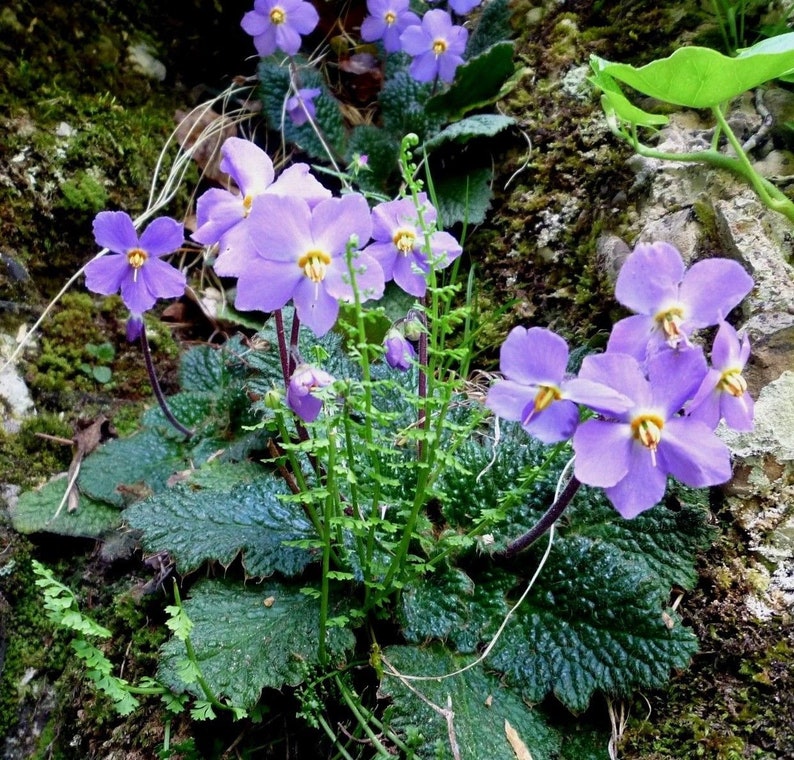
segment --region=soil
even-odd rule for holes
[[[0,11],[0,327],[11,333],[37,316],[69,276],[95,252],[90,220],[102,208],[123,208],[134,216],[144,208],[153,167],[174,125],[174,115],[227,87],[234,76],[254,73],[253,48],[238,23],[251,2],[187,0],[169,3],[87,0],[77,3],[15,2]],[[483,304],[511,304],[483,335],[481,347],[486,364],[509,326],[520,323],[549,326],[582,343],[598,344],[618,314],[595,254],[595,241],[604,230],[630,240],[635,216],[627,148],[614,142],[597,123],[598,102],[575,75],[592,54],[636,64],[669,53],[684,40],[719,46],[720,37],[711,12],[674,0],[579,1],[535,3],[518,0],[514,16],[518,60],[529,69],[525,82],[500,105],[522,128],[499,148],[493,208],[488,221],[470,235],[467,248],[477,268]],[[287,708],[258,724],[169,722],[156,700],[125,720],[88,688],[61,635],[53,631],[40,607],[29,569],[29,557],[45,558],[97,619],[129,642],[126,678],[151,672],[157,647],[164,637],[161,599],[135,592],[152,577],[136,550],[111,558],[91,543],[36,536],[28,540],[0,523],[0,640],[9,642],[0,653],[0,733],[6,758],[319,757],[316,738]],[[684,621],[698,633],[702,649],[689,670],[675,675],[667,690],[633,699],[626,724],[615,731],[619,757],[630,759],[700,758],[769,760],[794,756],[794,627],[789,619],[754,620],[744,604],[754,580],[745,539],[714,499],[714,519],[722,538],[701,558],[699,586],[680,603]],[[105,414],[124,432],[149,396],[141,362],[124,340],[124,314],[118,302],[93,300],[78,283],[43,324],[25,373],[40,414],[17,434],[0,434],[0,482],[29,488],[69,465],[71,449],[35,436],[40,433],[69,438],[78,420]],[[166,392],[171,388],[180,341],[210,339],[209,330],[183,310],[177,324],[151,320],[162,335],[156,350]],[[84,348],[107,341],[113,345],[112,386],[98,384],[79,366],[94,361]],[[128,59],[128,49],[140,42],[166,67],[164,79],[143,75]],[[609,724],[607,704],[597,704],[582,718],[604,730]],[[184,215],[188,193],[174,201],[173,214]]]

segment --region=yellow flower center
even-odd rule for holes
[[[679,343],[683,341],[685,337],[680,330],[680,326],[683,320],[683,310],[679,307],[671,307],[665,311],[657,313],[654,318],[656,322],[661,328],[665,335],[667,343],[672,347],[677,347]]]
[[[303,270],[305,275],[314,283],[319,283],[324,279],[328,266],[331,262],[331,257],[323,251],[317,250],[310,250],[298,260],[298,266]]]
[[[396,22],[397,16],[394,11],[388,10],[384,15],[384,20],[388,26],[392,25]]]
[[[127,252],[128,263],[133,269],[133,281],[137,282],[137,272],[144,264],[148,257],[148,254],[143,250],[139,248],[134,248]]]
[[[417,234],[413,230],[403,229],[399,229],[393,236],[393,242],[400,252],[405,255],[413,251]]]
[[[728,369],[723,372],[717,386],[720,391],[727,392],[739,399],[747,390],[747,382],[743,377],[740,369]]]
[[[656,466],[656,451],[662,436],[661,432],[664,426],[664,421],[659,415],[652,413],[643,413],[634,418],[631,422],[631,428],[633,437],[650,450],[652,458],[653,465]]]
[[[276,6],[271,10],[269,15],[271,23],[275,25],[279,25],[285,23],[286,19],[286,12],[280,7]]]
[[[243,206],[245,218],[249,215],[251,210],[254,198],[250,194],[244,196],[243,201]]]
[[[534,400],[533,405],[526,417],[522,420],[522,424],[526,425],[537,414],[548,408],[553,402],[558,401],[562,398],[561,391],[556,386],[546,385],[540,385]]]
[[[438,56],[444,53],[447,49],[447,41],[441,38],[437,38],[433,43],[432,48],[433,53]]]

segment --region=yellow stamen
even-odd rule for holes
[[[720,391],[726,392],[738,398],[744,395],[747,390],[747,382],[743,377],[740,369],[730,369],[723,372],[717,386]]]
[[[393,242],[400,252],[405,255],[413,251],[416,239],[416,234],[413,230],[405,229],[398,229],[393,236]]]
[[[244,196],[243,201],[243,206],[245,218],[249,215],[251,210],[254,198],[250,194]]]
[[[677,347],[679,343],[686,339],[680,329],[681,324],[683,320],[683,310],[679,307],[673,307],[655,315],[654,319],[661,328],[665,335],[668,343],[673,347]]]
[[[547,408],[554,402],[560,400],[562,397],[561,391],[556,386],[544,385],[540,385],[534,400],[533,407],[522,422],[525,426],[537,413],[541,412]]]
[[[303,270],[305,275],[314,283],[319,283],[324,279],[328,266],[331,262],[331,257],[323,251],[317,250],[310,250],[298,260],[298,266]]]
[[[137,283],[137,272],[144,264],[148,257],[148,254],[143,250],[139,248],[134,248],[127,252],[128,263],[133,269],[133,281]]]
[[[446,51],[448,46],[446,40],[439,38],[433,41],[432,50],[435,55],[438,56],[442,54]]]
[[[277,25],[283,24],[286,20],[286,13],[281,7],[275,6],[270,12],[269,16],[272,24]]]
[[[392,25],[396,22],[397,16],[393,11],[387,11],[384,15],[384,20],[388,26]]]
[[[662,436],[661,432],[664,426],[664,420],[658,415],[651,413],[637,415],[631,422],[631,428],[633,437],[649,449],[651,453],[652,461],[653,465],[656,466],[656,451]]]

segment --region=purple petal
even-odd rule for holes
[[[406,28],[400,36],[400,41],[403,52],[409,55],[414,56],[430,52],[433,40],[419,25],[413,25]],[[430,53],[431,56],[434,60],[434,55]]]
[[[619,273],[615,289],[615,297],[623,305],[637,313],[654,316],[665,302],[675,301],[678,297],[678,286],[684,275],[685,268],[680,254],[674,246],[663,242],[657,242],[652,244],[638,244],[632,253],[628,256]]]
[[[721,371],[712,368],[707,373],[687,408],[687,414],[692,418],[703,422],[712,430],[716,428],[721,418],[720,404],[722,393],[718,386],[721,379]]]
[[[604,354],[587,356],[583,361],[579,377],[588,380],[610,387],[629,399],[633,400],[637,406],[650,406],[652,402],[651,388],[637,360],[625,354],[608,352]],[[618,408],[612,412],[618,417],[622,416]]]
[[[92,260],[85,265],[86,288],[96,293],[104,295],[112,295],[118,293],[124,280],[132,277],[132,269],[125,254],[107,254],[103,256]]]
[[[142,274],[143,267],[138,272],[137,278],[133,279],[132,275],[124,279],[121,285],[121,297],[128,309],[132,312],[137,314],[141,314],[151,309],[157,299],[156,295],[150,291],[146,278]]]
[[[265,152],[251,141],[235,137],[230,137],[225,140],[221,150],[223,156],[220,165],[220,170],[230,175],[243,195],[255,196],[261,194],[274,182],[274,169],[272,161]]]
[[[721,412],[726,424],[731,428],[738,431],[748,432],[754,430],[754,402],[749,393],[745,392],[742,396],[736,397],[728,393],[721,393]]]
[[[270,260],[291,261],[297,268],[297,261],[308,251],[317,247],[310,234],[312,212],[306,201],[301,198],[271,194],[264,194],[254,200],[249,218],[252,243],[261,256]]]
[[[545,409],[532,415],[529,421],[523,427],[527,433],[547,444],[555,443],[569,439],[574,433],[579,423],[579,414],[578,407],[573,402],[562,400],[554,401]]]
[[[749,355],[749,341],[745,338],[741,342],[735,330],[729,323],[722,321],[712,344],[711,358],[713,366],[723,371],[732,368],[741,370],[744,366]]]
[[[263,57],[266,57],[273,54],[278,47],[276,37],[276,29],[273,25],[268,23],[268,25],[264,32],[254,37],[253,41],[258,54]]]
[[[412,78],[419,82],[432,82],[436,77],[438,73],[438,57],[431,51],[420,54],[414,58],[410,66],[409,72]]]
[[[168,217],[160,217],[153,220],[143,232],[140,238],[139,247],[153,257],[159,257],[172,253],[181,247],[184,242],[184,230],[183,225]]]
[[[660,407],[664,412],[663,416],[667,418],[679,411],[695,394],[709,371],[701,347],[674,349],[668,349],[654,354],[648,361],[649,380],[652,387],[652,399],[651,406]]]
[[[322,201],[332,197],[331,191],[324,187],[314,176],[309,173],[310,168],[307,164],[299,163],[291,166],[284,170],[273,184],[268,188],[267,192],[279,195],[287,195],[302,198],[312,208]]]
[[[703,487],[727,482],[732,474],[729,449],[712,431],[706,424],[690,418],[673,418],[665,424],[657,452],[658,464],[684,484],[693,487]]]
[[[398,252],[393,263],[393,278],[396,284],[403,290],[409,294],[419,298],[425,295],[427,287],[427,282],[426,275],[422,270],[423,268],[418,264],[415,256],[408,255],[404,255]]]
[[[258,254],[250,235],[251,223],[249,218],[244,218],[226,232],[219,240],[219,253],[213,265],[215,272],[222,276],[232,276],[237,277],[245,274],[249,267],[261,265],[262,257]]]
[[[453,27],[451,16],[446,11],[439,9],[434,9],[426,12],[423,17],[422,22],[423,28],[428,36],[434,39],[439,38],[447,38],[450,31]]]
[[[387,242],[373,242],[362,251],[376,260],[381,266],[386,281],[393,279],[393,269],[398,257],[399,253],[395,245],[391,241]]]
[[[275,30],[276,47],[288,55],[295,55],[299,50],[301,45],[302,39],[298,31],[288,23],[276,25]]]
[[[457,68],[463,63],[463,58],[458,55],[453,55],[449,50],[438,57],[438,67],[439,77],[443,82],[448,83],[453,82]]]
[[[636,315],[620,320],[614,324],[608,341],[607,348],[607,353],[618,353],[631,355],[640,362],[644,361],[648,352],[649,343],[656,332],[656,324],[652,318],[644,315]]]
[[[690,268],[684,276],[680,290],[680,301],[686,305],[686,321],[696,327],[704,327],[716,324],[727,316],[730,311],[749,293],[753,286],[753,280],[737,262],[720,258],[715,258],[698,262]]]
[[[367,42],[372,42],[381,39],[384,35],[387,29],[387,24],[382,16],[369,15],[363,20],[360,31],[362,39]],[[387,51],[388,52],[396,52],[394,51]]]
[[[204,245],[212,245],[218,242],[229,229],[245,218],[245,211],[242,197],[220,188],[212,188],[203,193],[198,199],[196,208],[197,222],[197,229],[191,235],[192,239]]]
[[[353,260],[356,279],[356,288],[362,301],[381,298],[383,294],[385,283],[381,267],[375,259],[361,252]],[[353,301],[353,290],[347,265],[342,257],[336,257],[328,267],[323,284],[328,293],[335,298],[349,301]]]
[[[359,249],[364,247],[369,241],[372,230],[371,215],[366,199],[358,193],[352,193],[339,198],[333,198],[319,204],[313,209],[311,227],[314,242],[331,255],[339,255],[344,257],[348,242],[353,235],[357,236]]]
[[[322,284],[315,283],[307,278],[303,277],[295,289],[293,298],[298,315],[302,323],[309,327],[317,337],[322,337],[332,328],[336,321],[339,310],[339,304],[337,300],[327,293]]]
[[[558,335],[544,328],[534,327],[528,330],[522,327],[514,327],[500,349],[500,371],[509,379],[531,386],[544,385],[558,386],[561,382],[568,362],[568,347],[564,339]]]
[[[586,406],[598,413],[608,416],[623,415],[634,407],[634,401],[621,393],[601,383],[595,382],[581,378],[573,378],[562,383],[561,390],[564,398]]]
[[[308,2],[299,2],[293,3],[288,1],[284,4],[287,11],[287,23],[283,26],[289,26],[293,28],[302,35],[308,34],[314,30],[319,21],[319,14],[313,5]]]
[[[438,231],[433,233],[430,239],[430,243],[433,265],[435,269],[443,269],[454,261],[462,252],[462,248],[456,239],[450,234],[444,231]]]
[[[305,278],[301,269],[293,261],[285,262],[269,261],[259,258],[259,264],[252,266],[238,278],[235,306],[237,309],[247,311],[251,310],[272,311],[283,307],[293,296],[294,291]]]
[[[185,274],[178,270],[169,263],[156,258],[150,258],[138,271],[138,279],[144,278],[147,290],[157,298],[168,298],[179,297],[183,295],[186,287],[186,279]]]
[[[126,338],[128,342],[133,342],[139,339],[144,328],[143,320],[141,314],[131,314],[126,323]]]
[[[653,507],[661,501],[665,493],[667,481],[666,475],[659,466],[654,466],[649,451],[640,444],[633,446],[630,455],[630,465],[629,474],[614,486],[605,489],[605,493],[621,516],[627,519],[635,517],[640,513]]]
[[[523,421],[523,411],[528,405],[533,404],[538,391],[538,388],[508,380],[498,380],[488,391],[485,402],[485,406],[498,416],[504,419],[512,421]]]
[[[601,420],[592,419],[580,424],[573,437],[573,446],[576,456],[574,467],[575,476],[583,483],[599,487],[612,487],[627,475],[630,464],[630,454],[633,442],[630,426],[626,424],[606,422]]]
[[[246,33],[255,37],[264,33],[270,25],[269,19],[255,11],[247,11],[244,15],[241,21],[241,26]]]
[[[129,250],[138,247],[138,236],[131,218],[127,213],[119,211],[103,211],[96,215],[93,224],[93,231],[96,242],[101,247],[117,253],[125,253]]]

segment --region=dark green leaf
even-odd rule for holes
[[[474,138],[481,137],[490,137],[516,123],[514,118],[497,114],[480,114],[465,118],[448,126],[423,145],[429,152],[446,142],[453,141],[459,143],[465,143]]]
[[[229,375],[225,368],[223,351],[208,345],[195,347],[184,354],[181,360],[179,372],[180,385],[183,391],[192,391],[203,392],[218,395],[229,381]]]
[[[487,664],[500,671],[532,702],[541,701],[550,691],[572,711],[585,710],[595,690],[624,697],[637,688],[657,688],[667,681],[671,669],[686,667],[697,648],[697,640],[689,629],[684,629],[672,610],[663,615],[665,599],[660,592],[658,579],[650,575],[645,564],[627,562],[625,557],[608,544],[579,537],[571,537],[556,544],[537,586],[516,612],[493,649]]]
[[[174,439],[167,438],[152,429],[146,429],[127,438],[114,440],[100,447],[83,462],[78,483],[81,491],[91,498],[120,507],[150,493],[163,490],[172,474],[186,468],[187,463],[182,442]]]
[[[459,757],[480,760],[516,760],[517,755],[508,738],[506,723],[510,725],[518,738],[529,751],[533,760],[552,760],[557,757],[561,743],[559,734],[548,726],[543,715],[525,703],[518,694],[506,688],[498,679],[484,672],[480,666],[445,680],[403,681],[395,675],[385,675],[381,683],[381,693],[393,701],[385,717],[400,735],[416,737],[416,754],[423,760]],[[473,659],[456,656],[441,648],[389,647],[384,651],[385,659],[399,674],[418,676],[440,676],[459,670]],[[451,742],[456,742],[459,754],[454,755]],[[442,712],[448,710],[449,720]]]
[[[429,85],[418,83],[405,68],[395,71],[393,76],[387,79],[379,98],[381,106],[384,129],[395,138],[397,144],[405,134],[412,133],[417,134],[421,142],[429,138],[438,131],[444,120],[442,116],[431,114],[427,107],[428,99],[431,89]]]
[[[466,57],[473,58],[484,52],[489,48],[497,43],[510,39],[514,35],[510,22],[513,11],[509,0],[492,0],[482,6],[476,26],[469,38],[466,50]]]
[[[457,223],[479,224],[483,222],[491,203],[492,195],[491,184],[493,177],[491,170],[483,168],[460,174],[451,172],[433,178],[438,199],[438,211],[445,227],[450,227]]]
[[[180,571],[184,573],[195,571],[206,561],[217,561],[226,567],[241,553],[247,575],[255,577],[268,576],[276,572],[291,576],[302,572],[313,558],[308,550],[285,546],[285,542],[308,539],[315,536],[311,526],[298,505],[293,502],[284,502],[278,497],[288,492],[281,478],[253,466],[230,465],[207,465],[198,480],[172,488],[128,508],[124,518],[133,527],[143,532],[143,544],[150,552],[167,551],[173,556]]]
[[[216,696],[229,698],[233,704],[250,709],[256,705],[263,689],[299,685],[310,669],[318,664],[319,620],[320,602],[305,595],[298,587],[269,580],[260,585],[248,587],[221,581],[207,581],[197,584],[184,604],[185,611],[194,625],[190,635],[201,671]],[[180,664],[186,659],[184,642],[173,637],[163,648],[158,677],[177,692],[186,688],[178,676]],[[355,643],[352,632],[341,628],[328,629],[326,647],[332,664],[342,662]]]
[[[507,41],[494,44],[484,52],[472,58],[458,68],[453,84],[447,91],[435,96],[428,101],[426,106],[429,113],[446,113],[449,120],[459,118],[467,112],[476,108],[481,108],[494,102],[503,96],[502,87],[513,73],[515,67],[513,61],[514,43]]]
[[[77,510],[69,512],[65,504],[56,518],[55,516],[65,493],[67,482],[66,478],[59,478],[48,483],[39,490],[26,492],[21,495],[16,505],[9,510],[14,528],[21,533],[48,532],[68,536],[96,538],[118,526],[122,520],[119,509],[81,494]]]

